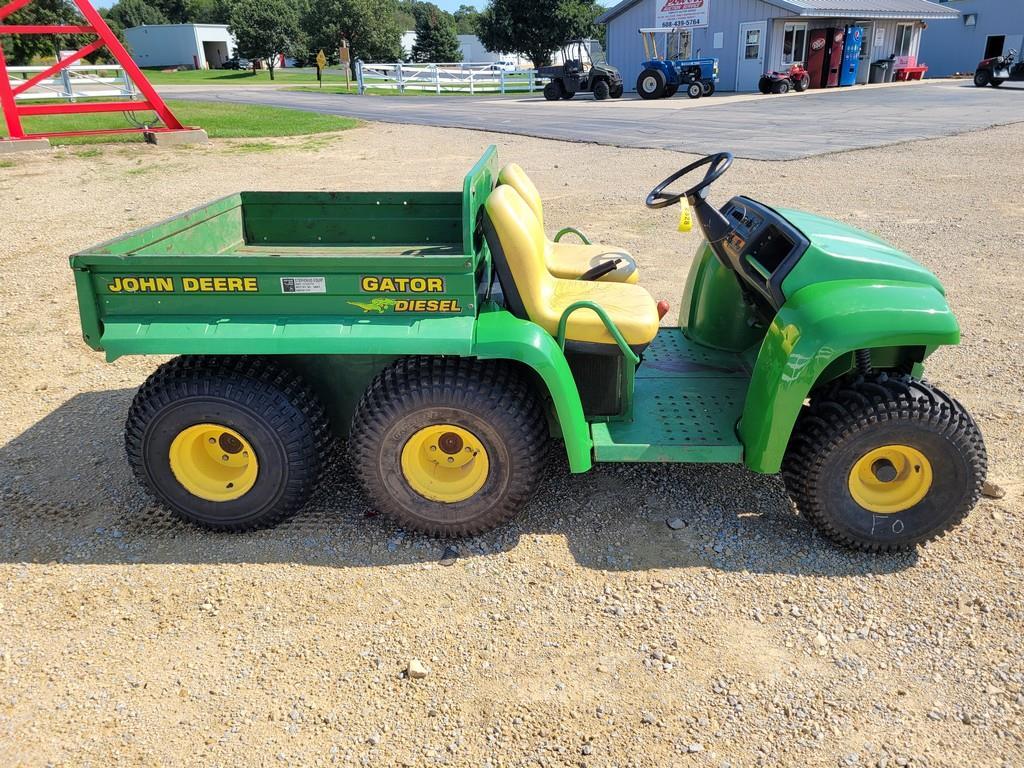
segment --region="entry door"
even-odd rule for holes
[[[765,69],[765,49],[767,41],[767,21],[747,22],[739,24],[739,33],[737,61],[736,91],[755,91],[758,87],[758,82]]]

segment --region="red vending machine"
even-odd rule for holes
[[[845,28],[829,28],[827,32],[825,55],[825,69],[823,77],[825,87],[837,87],[839,83],[844,54]]]
[[[824,86],[825,54],[828,42],[829,30],[825,29],[810,30],[809,34],[807,60],[804,65],[810,76],[810,88],[820,88]]]

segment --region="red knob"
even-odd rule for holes
[[[657,309],[659,316],[659,320],[664,318],[669,311],[670,305],[669,301],[665,300],[661,300],[657,302]]]

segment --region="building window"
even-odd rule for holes
[[[912,40],[913,32],[913,24],[897,24],[896,29],[896,39],[894,53],[897,56],[907,56],[911,55]]]
[[[977,13],[965,13],[963,16],[963,22],[965,26],[977,26]]]
[[[745,48],[744,57],[748,60],[760,59],[760,35],[761,33],[759,29],[746,30],[745,37]]]
[[[786,23],[784,29],[784,33],[782,57],[782,64],[786,66],[794,64],[802,64],[805,59],[807,30],[807,23]]]

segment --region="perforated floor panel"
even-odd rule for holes
[[[637,373],[634,400],[634,420],[630,422],[594,423],[592,429],[596,460],[612,462],[739,462],[744,452],[734,429],[742,413],[750,374],[738,355],[704,348],[689,342],[678,329],[662,329],[644,354],[644,362]]]

